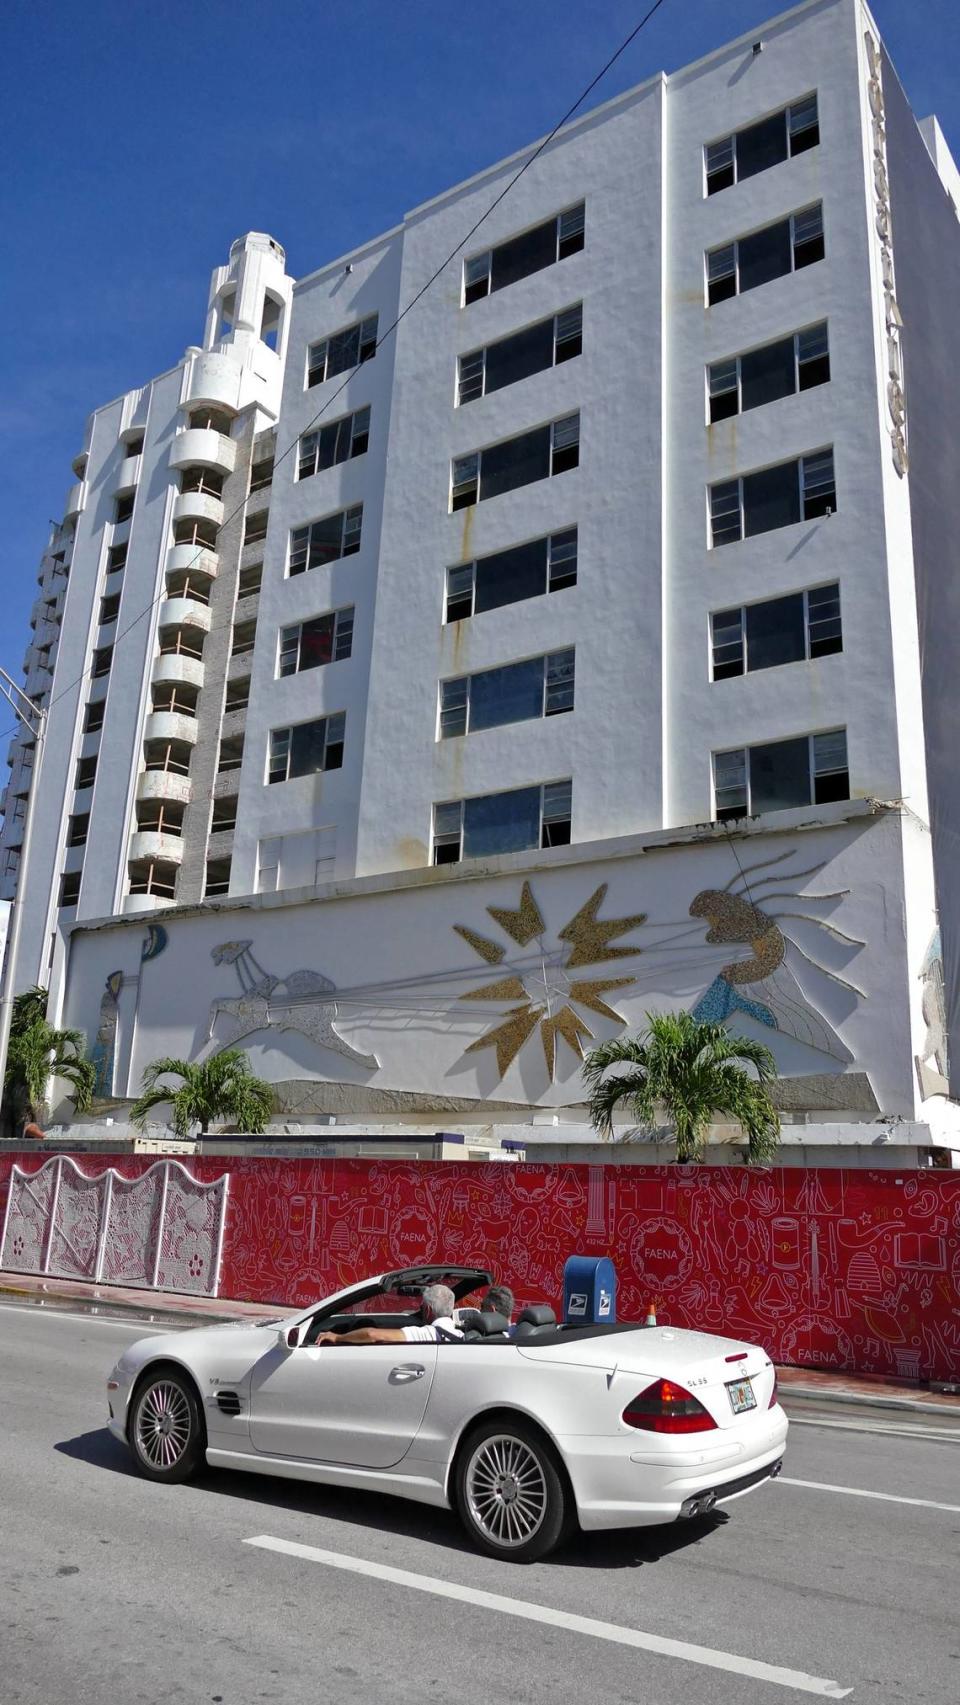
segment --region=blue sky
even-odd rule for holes
[[[289,270],[300,276],[397,221],[407,209],[548,131],[641,16],[649,0],[485,0],[471,8],[435,0],[177,0],[6,0],[0,34],[6,85],[0,118],[3,165],[0,211],[7,255],[0,290],[6,332],[0,369],[0,664],[19,679],[38,562],[50,518],[59,518],[89,411],[173,365],[202,332],[208,277],[238,233],[266,229],[286,247]],[[875,0],[873,9],[917,116],[936,110],[955,154],[960,150],[960,29],[956,0]],[[594,105],[661,69],[674,70],[774,14],[770,0],[665,0],[660,10],[590,99]]]

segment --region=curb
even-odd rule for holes
[[[896,1411],[918,1412],[927,1415],[937,1415],[947,1421],[955,1419],[960,1427],[960,1403],[953,1408],[920,1399],[892,1397],[880,1395],[852,1393],[836,1389],[793,1385],[789,1382],[782,1382],[780,1389],[780,1403],[796,1398],[805,1401],[860,1408],[877,1408]]]

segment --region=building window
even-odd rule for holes
[[[285,676],[349,658],[351,654],[354,622],[354,607],[347,607],[281,630],[278,674]]]
[[[517,722],[572,711],[574,707],[574,648],[441,682],[439,732],[442,739]]]
[[[303,435],[300,440],[297,479],[302,480],[330,467],[367,452],[369,440],[370,408],[365,407],[360,410]]]
[[[582,303],[479,349],[460,356],[458,367],[458,403],[462,405],[580,355],[582,351]]]
[[[465,261],[464,266],[464,305],[468,304],[584,249],[585,204],[581,202],[525,232]]]
[[[238,578],[237,591],[237,601],[260,593],[261,588],[263,568],[263,563],[259,562],[241,570]]]
[[[357,506],[319,519],[306,526],[291,530],[288,575],[293,576],[359,552],[361,540],[363,505]]]
[[[185,808],[183,804],[174,802],[145,802],[137,806],[137,826],[139,831],[160,834],[178,838],[182,837]]]
[[[576,527],[545,538],[534,540],[447,570],[446,619],[447,623],[465,619],[477,613],[565,588],[576,583],[578,537]]]
[[[68,820],[67,846],[72,848],[85,845],[88,837],[90,813],[85,813],[72,815]]]
[[[267,778],[269,783],[281,782],[301,776],[342,768],[345,725],[345,713],[337,714],[282,729],[271,731]]]
[[[114,524],[122,524],[131,519],[134,506],[134,495],[130,493],[121,495],[115,498],[114,518]]]
[[[184,470],[181,476],[180,490],[181,494],[198,493],[221,499],[225,475],[219,472],[200,466],[196,466]]]
[[[241,769],[242,764],[244,748],[244,735],[225,736],[221,738],[218,761],[218,774]]]
[[[97,766],[97,756],[79,758],[77,763],[75,777],[75,787],[77,791],[90,787],[94,784]]]
[[[65,873],[61,878],[59,904],[60,908],[74,907],[78,904],[81,880],[81,872]]]
[[[187,544],[207,549],[216,550],[218,531],[217,524],[209,519],[196,518],[179,520],[174,523],[174,544]]]
[[[251,463],[249,493],[252,495],[271,486],[274,472],[274,456],[272,452]]]
[[[126,564],[128,549],[128,545],[126,543],[110,548],[107,553],[106,574],[111,574],[121,572]]]
[[[250,653],[254,650],[256,635],[256,620],[239,623],[235,623],[232,634],[231,651],[231,657],[243,655]]]
[[[213,800],[210,829],[211,834],[225,833],[234,831],[236,827],[238,804],[238,795],[232,795]]]
[[[829,381],[830,369],[827,322],[822,322],[803,331],[735,357],[711,364],[707,370],[709,409],[709,421],[713,423],[790,395],[813,388]]]
[[[113,645],[94,650],[92,663],[91,674],[94,679],[101,678],[109,674],[111,666]]]
[[[245,709],[249,705],[250,685],[250,676],[241,680],[228,683],[225,696],[224,711],[229,713]]]
[[[171,713],[191,718],[196,718],[199,693],[197,688],[187,683],[161,684],[152,689],[152,710],[160,712]]]
[[[254,542],[258,542],[266,538],[269,513],[268,508],[245,516],[243,542],[244,546]]]
[[[125,458],[133,458],[141,455],[144,447],[144,436],[141,432],[125,440],[123,444],[124,454]]]
[[[211,897],[229,893],[231,866],[231,858],[208,858],[206,865],[204,897]]]
[[[497,495],[576,467],[579,461],[580,417],[577,413],[453,461],[451,507],[455,511]]]
[[[307,386],[312,387],[332,377],[350,370],[372,358],[376,354],[378,333],[378,314],[373,314],[362,321],[354,324],[309,347],[307,370]]]
[[[120,594],[116,593],[101,599],[99,615],[99,623],[101,627],[115,623],[118,617],[120,602]]]
[[[211,430],[216,431],[222,436],[229,437],[231,433],[231,417],[224,412],[205,406],[191,411],[189,418],[189,425],[190,429]]]
[[[171,865],[152,861],[136,861],[129,866],[129,894],[134,895],[151,895],[164,898],[173,899],[175,895],[177,867]]]
[[[717,547],[751,536],[798,522],[831,514],[836,507],[836,496],[833,451],[829,449],[712,486],[709,490],[711,544]]]
[[[842,729],[713,754],[715,815],[719,821],[766,812],[842,800],[850,798],[846,732]]]
[[[806,591],[766,600],[740,608],[716,612],[711,617],[712,655],[712,677],[714,681],[792,662],[838,653],[843,650],[839,585],[834,583]]]
[[[706,145],[704,150],[707,194],[709,196],[761,172],[818,144],[820,140],[817,97],[814,93],[768,117],[716,142]]]
[[[469,857],[494,856],[511,852],[570,844],[572,784],[570,780],[556,782],[462,800],[439,803],[434,806],[433,843],[433,864],[438,865],[453,863]]]
[[[186,656],[199,661],[203,657],[204,635],[192,628],[167,627],[160,630],[159,655],[173,655]]]
[[[146,771],[185,775],[189,774],[192,748],[189,744],[182,742],[168,742],[157,740],[152,740],[145,743],[144,752],[144,767]]]
[[[86,709],[83,733],[88,734],[101,730],[103,725],[105,713],[105,698],[90,703]]]
[[[825,252],[821,203],[817,203],[762,229],[707,253],[707,301],[712,305],[823,259]]]

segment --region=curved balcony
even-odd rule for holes
[[[219,558],[216,552],[204,546],[191,543],[173,545],[169,550],[166,563],[166,571],[167,575],[185,572],[189,570],[191,577],[202,575],[210,579],[216,578],[219,566]]]
[[[155,894],[134,894],[130,893],[123,897],[122,910],[124,914],[133,913],[151,912],[171,907],[176,903],[173,896],[168,897]]]
[[[161,631],[168,628],[189,629],[205,634],[210,631],[212,621],[211,608],[186,597],[171,596],[164,600],[159,609],[158,625]]]
[[[153,830],[137,830],[131,834],[128,856],[129,862],[162,863],[179,867],[184,855],[183,837]]]
[[[75,519],[84,509],[87,495],[86,482],[81,478],[73,484],[68,491],[64,509],[64,520]]]
[[[224,506],[222,498],[198,491],[182,492],[175,499],[173,514],[174,523],[193,520],[207,520],[217,527],[222,524],[224,516]]]
[[[194,407],[200,404],[219,405],[235,412],[239,406],[242,369],[235,357],[215,352],[204,352],[193,359],[181,407]]]
[[[204,683],[204,665],[202,660],[193,658],[183,653],[161,653],[155,658],[152,669],[151,679],[154,686],[169,685],[189,685],[200,689]]]
[[[158,740],[169,743],[181,742],[192,747],[196,745],[199,731],[197,719],[180,712],[155,710],[147,714],[144,726],[144,741]]]
[[[140,454],[126,456],[121,463],[118,475],[116,488],[116,492],[124,492],[134,489],[138,483],[140,476],[142,459]]]
[[[137,778],[136,797],[139,802],[155,801],[184,804],[189,804],[191,797],[191,783],[189,777],[166,771],[142,771]]]
[[[237,446],[236,441],[213,429],[190,428],[175,435],[171,445],[170,456],[170,467],[177,470],[192,466],[204,466],[229,474],[233,472],[236,464]]]

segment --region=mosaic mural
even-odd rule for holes
[[[339,1005],[329,997],[336,993],[336,985],[324,975],[311,969],[298,969],[281,978],[264,970],[253,955],[251,939],[226,942],[212,949],[211,956],[216,965],[233,965],[241,991],[239,996],[228,995],[215,998],[210,1007],[207,1043],[199,1057],[206,1058],[259,1031],[297,1031],[315,1044],[372,1071],[378,1069],[378,1057],[354,1049],[335,1028]]]

